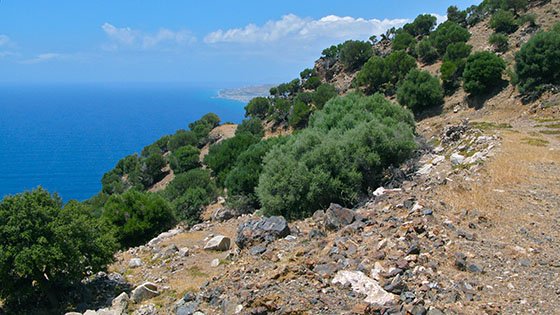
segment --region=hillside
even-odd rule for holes
[[[127,157],[104,177],[104,190],[88,203],[119,231],[123,245],[108,268],[82,281],[88,299],[72,297],[82,303],[70,302],[64,311],[80,311],[72,314],[282,314],[557,314],[560,304],[560,102],[558,69],[540,85],[529,85],[516,66],[516,55],[540,32],[550,32],[560,21],[560,0],[530,1],[526,10],[513,7],[491,9],[491,0],[464,11],[447,11],[456,21],[435,27],[435,18],[425,15],[397,30],[391,30],[371,43],[349,41],[326,49],[311,69],[303,70],[299,79],[270,88],[270,96],[251,99],[246,108],[248,118],[238,125],[222,124],[212,113],[147,147],[140,156]],[[173,228],[160,217],[137,224],[151,226],[150,235],[129,233],[112,216],[144,211],[144,204],[118,208],[120,201],[134,196],[173,212]],[[507,35],[507,48],[490,45],[498,13],[513,17],[516,28]],[[424,42],[435,56],[430,61],[418,47]],[[486,82],[481,79],[495,68],[500,71]],[[479,78],[469,78],[468,71],[478,71]],[[419,31],[422,20],[431,24]],[[477,59],[487,63],[477,68]],[[445,45],[438,48],[438,36]]]

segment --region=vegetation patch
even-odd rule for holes
[[[498,124],[490,122],[471,122],[471,124],[475,127],[484,131],[488,130],[499,129],[510,129],[512,128],[511,124],[507,123],[500,123]]]
[[[533,138],[527,137],[522,139],[523,143],[535,146],[543,147],[549,144],[549,141],[543,139],[537,138]]]

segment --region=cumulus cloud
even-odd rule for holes
[[[348,17],[341,17],[334,15],[330,15],[317,20],[302,18],[293,14],[289,14],[284,16],[279,20],[271,20],[261,26],[250,24],[242,28],[238,28],[226,30],[218,30],[207,35],[204,39],[205,42],[210,44],[222,42],[237,43],[245,43],[268,42],[283,40],[304,40],[331,39],[335,40],[354,39],[367,39],[370,35],[379,34],[392,27],[398,27],[409,21],[408,19],[398,19],[388,20],[368,19]]]
[[[436,13],[430,13],[430,15],[432,15],[436,17],[437,19],[437,25],[438,25],[446,21],[447,21],[447,16],[445,15],[440,15]]]
[[[153,34],[147,33],[127,27],[120,28],[108,23],[104,23],[101,27],[109,38],[111,42],[102,46],[107,50],[116,50],[120,48],[137,49],[146,50],[153,49],[168,48],[173,45],[185,45],[196,41],[196,37],[192,35],[192,33],[186,30],[173,31],[168,29],[162,28],[157,32]]]

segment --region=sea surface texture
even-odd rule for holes
[[[112,169],[119,160],[127,155],[140,152],[143,147],[150,144],[164,135],[173,133],[178,129],[188,129],[188,124],[209,112],[217,113],[223,122],[230,121],[238,123],[243,116],[245,103],[213,97],[217,94],[217,89],[179,86],[150,85],[146,84],[131,86],[91,84],[86,85],[26,86],[0,86],[0,197],[33,189],[39,185],[51,192],[58,192],[65,202],[72,199],[85,200],[97,194],[101,188],[100,180],[104,173]]]

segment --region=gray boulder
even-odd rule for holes
[[[130,268],[134,268],[142,266],[142,260],[139,258],[132,258],[129,262],[128,267]]]
[[[231,244],[231,240],[228,237],[221,235],[217,236],[215,236],[215,237],[208,241],[204,248],[206,250],[211,250],[224,251],[229,250]]]
[[[453,167],[454,166],[461,164],[465,161],[465,157],[459,154],[455,153],[453,153],[450,157],[450,161]]]
[[[211,217],[212,221],[222,222],[230,219],[235,218],[240,216],[240,214],[237,210],[229,208],[230,207],[220,207],[214,211]]]
[[[283,216],[275,216],[274,217],[262,218],[254,218],[244,222],[239,226],[235,240],[235,242],[240,249],[245,248],[244,247],[263,242],[268,243],[280,238],[287,237],[290,233],[290,229],[287,222]]]
[[[131,293],[131,298],[135,303],[139,303],[145,300],[149,299],[158,295],[159,294],[157,285],[149,282],[147,282],[135,288]]]
[[[332,230],[337,230],[350,224],[356,220],[356,216],[355,212],[349,209],[343,207],[337,204],[331,203],[325,214],[326,215],[325,224],[325,228]]]

